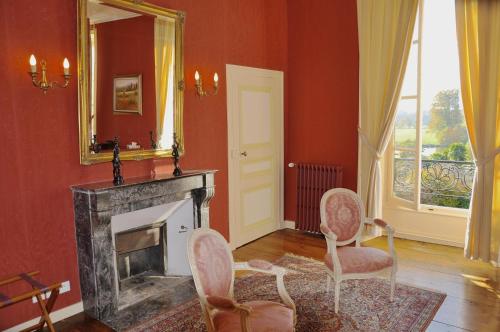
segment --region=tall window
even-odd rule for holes
[[[392,163],[392,197],[403,204],[410,205],[418,209],[422,207],[432,208],[436,206],[465,209],[469,207],[473,177],[475,168],[471,158],[470,146],[461,102],[458,52],[455,19],[454,0],[421,0],[400,101],[395,121]]]

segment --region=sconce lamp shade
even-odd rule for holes
[[[36,66],[37,62],[35,57],[32,53],[29,60],[29,61],[31,69],[32,74],[33,73],[37,71]]]
[[[69,69],[70,65],[68,59],[66,58],[65,57],[63,63],[64,75],[68,75],[69,73]]]

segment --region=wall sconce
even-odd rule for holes
[[[211,94],[206,91],[203,90],[202,80],[197,70],[195,73],[195,84],[196,92],[199,97],[211,95],[216,95],[218,91],[218,74],[214,72],[213,81],[214,79],[213,92]]]
[[[54,81],[50,82],[47,80],[46,69],[46,61],[42,60],[40,61],[42,69],[42,75],[41,80],[36,79],[38,75],[37,68],[37,62],[35,56],[32,54],[29,60],[30,66],[30,70],[29,74],[31,75],[32,79],[33,85],[43,90],[44,94],[46,94],[48,89],[56,87],[65,88],[69,85],[69,81],[71,76],[69,73],[69,62],[67,58],[64,58],[63,64],[64,74],[63,73],[64,80],[64,84],[60,84]]]

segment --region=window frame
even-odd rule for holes
[[[420,0],[418,7],[416,27],[418,30],[416,41],[412,38],[412,47],[418,47],[417,54],[417,71],[416,94],[401,95],[399,100],[416,100],[416,142],[414,148],[408,147],[395,147],[395,128],[393,128],[390,140],[384,157],[384,161],[386,172],[386,177],[385,186],[388,190],[385,198],[387,208],[408,210],[441,215],[462,217],[468,215],[469,209],[423,204],[421,202],[421,183],[422,161],[422,121],[421,102],[422,66],[423,14],[424,4],[425,0]],[[405,151],[414,153],[416,166],[414,193],[414,201],[410,201],[396,196],[394,190],[394,155],[396,151]]]

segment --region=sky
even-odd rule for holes
[[[455,17],[454,0],[424,0],[423,30],[421,43],[422,47],[422,83],[421,87],[422,99],[422,111],[427,112],[431,107],[434,96],[440,91],[446,89],[460,89],[460,82],[458,52],[455,21]],[[408,62],[404,85],[403,84],[402,96],[416,94],[416,85],[417,77],[416,73],[417,61],[417,48],[412,47]],[[415,27],[414,40],[418,38],[418,17]]]
[[[455,17],[455,11],[454,0],[428,0],[424,2],[424,13],[422,51],[422,110],[430,110],[433,98],[440,90],[447,89],[460,89],[460,77]]]

